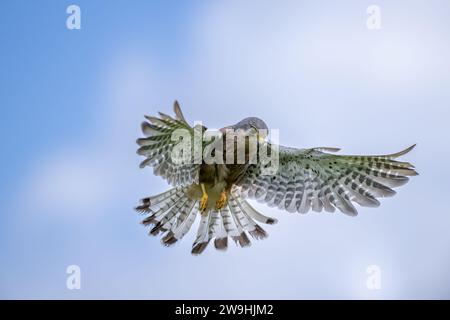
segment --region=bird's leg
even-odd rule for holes
[[[206,209],[207,204],[208,200],[208,194],[206,193],[205,186],[203,183],[201,183],[202,195],[200,202],[200,206],[199,208],[200,212],[204,212]]]
[[[219,198],[216,203],[216,209],[219,210],[223,208],[226,204],[228,200],[228,195],[229,191],[226,189],[222,191],[219,197]]]

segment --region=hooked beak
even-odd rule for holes
[[[267,136],[267,132],[262,132],[257,128],[255,126],[251,125],[251,127],[255,130],[257,137],[258,144],[259,143],[265,143],[265,140]]]

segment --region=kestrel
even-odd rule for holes
[[[167,180],[174,188],[160,194],[142,199],[136,210],[148,216],[141,222],[145,225],[154,225],[149,234],[156,235],[163,232],[162,243],[168,247],[181,239],[189,230],[199,214],[200,222],[191,254],[201,254],[212,239],[216,249],[227,250],[229,237],[242,247],[251,245],[248,234],[257,239],[267,238],[267,234],[258,223],[275,224],[277,220],[261,214],[248,203],[246,199],[254,199],[267,205],[291,212],[307,213],[310,209],[317,212],[334,212],[336,208],[350,216],[356,216],[357,212],[354,203],[364,207],[379,207],[379,198],[393,196],[396,192],[392,189],[408,183],[408,177],[418,175],[411,163],[394,160],[412,150],[415,145],[397,153],[384,155],[370,156],[336,155],[340,149],[323,147],[302,149],[274,145],[267,138],[267,126],[262,120],[255,117],[246,118],[234,125],[221,128],[222,138],[201,146],[201,154],[219,142],[224,142],[230,129],[247,138],[244,147],[244,162],[225,162],[211,163],[203,160],[195,162],[189,154],[191,161],[176,162],[173,154],[180,141],[173,137],[177,129],[186,132],[193,140],[196,132],[205,133],[208,129],[203,126],[192,127],[186,121],[176,100],[174,106],[175,118],[159,112],[159,117],[144,116],[148,120],[141,124],[145,137],[137,140],[139,147],[137,153],[146,157],[139,167],[152,166],[155,174]],[[251,157],[249,150],[249,138],[255,138],[257,151],[264,146],[278,151],[278,169],[272,174],[264,174],[266,165],[259,156]],[[231,144],[226,142],[213,152],[239,151],[233,139]]]

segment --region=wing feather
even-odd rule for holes
[[[174,162],[172,158],[174,147],[181,142],[172,140],[173,133],[179,129],[183,129],[190,134],[189,138],[193,141],[194,129],[186,121],[181,111],[179,104],[175,101],[174,105],[175,119],[163,113],[159,113],[160,118],[149,116],[144,116],[149,122],[143,122],[141,126],[143,133],[145,137],[137,139],[136,143],[140,146],[137,152],[140,155],[145,156],[145,160],[141,161],[140,167],[152,166],[155,175],[161,176],[171,184],[175,186],[179,185],[184,186],[197,182],[200,168],[200,164],[194,163],[193,152],[191,161],[183,163]],[[201,129],[206,130],[206,128]]]
[[[291,212],[305,213],[311,210],[318,212],[324,210],[332,213],[336,207],[342,212],[352,216],[357,215],[357,210],[353,203],[363,206],[376,207],[380,204],[377,198],[388,197],[397,194],[392,188],[398,187],[408,182],[410,176],[418,175],[411,163],[394,160],[398,157],[402,156],[411,151],[415,145],[393,154],[374,156],[354,156],[330,154],[322,151],[337,152],[338,148],[324,148],[298,149],[279,146],[279,168],[275,175],[270,176],[262,175],[262,164],[251,165],[239,183],[242,195]]]

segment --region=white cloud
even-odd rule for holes
[[[49,157],[36,165],[40,168],[33,175],[27,179],[29,184],[26,188],[29,203],[32,205],[33,209],[40,213],[47,212],[51,214],[65,215],[67,217],[71,217],[90,215],[98,211],[110,200],[111,194],[115,191],[115,187],[111,180],[114,180],[112,176],[115,173],[103,163],[102,159],[96,159],[94,153],[90,153],[82,149],[77,150],[61,151],[52,157]]]

